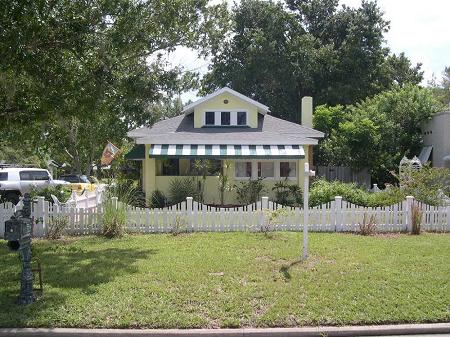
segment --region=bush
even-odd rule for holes
[[[153,208],[162,208],[166,206],[167,206],[167,198],[163,192],[158,190],[155,190],[152,194],[149,204],[150,207]]]
[[[345,200],[358,205],[369,207],[377,207],[393,205],[402,201],[405,199],[405,193],[396,187],[391,187],[388,189],[376,193],[368,192],[362,187],[354,183],[345,183],[338,181],[329,182],[322,179],[318,179],[312,183],[310,191],[310,205],[315,206],[332,201],[337,196],[341,196]]]
[[[372,235],[375,234],[377,225],[376,224],[376,216],[374,215],[368,216],[367,213],[364,213],[363,219],[362,223],[359,223],[360,234],[364,236]]]
[[[119,179],[115,184],[111,184],[107,187],[106,192],[107,197],[118,197],[118,200],[123,203],[137,207],[145,207],[146,205],[145,194],[140,187],[138,181],[126,179]]]
[[[62,236],[69,223],[69,218],[68,216],[58,215],[60,216],[55,216],[51,218],[48,224],[46,238],[50,240],[53,240],[60,239]]]
[[[411,234],[415,235],[419,235],[421,231],[421,226],[422,216],[423,214],[418,204],[416,202],[412,205],[411,212]]]
[[[67,201],[70,197],[72,192],[70,188],[66,186],[62,185],[54,185],[56,186],[51,186],[43,188],[40,188],[32,187],[29,193],[30,197],[33,199],[38,196],[42,196],[46,199],[45,200],[53,203],[53,200],[51,196],[52,194],[56,196],[61,203],[63,203]]]
[[[297,184],[289,184],[287,179],[276,182],[272,189],[275,193],[275,202],[283,205],[292,206],[297,206],[301,204],[303,199],[302,198],[302,191]]]
[[[126,206],[121,203],[115,203],[112,198],[107,198],[103,205],[103,220],[102,235],[108,238],[118,238],[123,236],[125,232],[126,224]]]
[[[237,195],[237,199],[239,203],[246,205],[256,202],[260,199],[263,193],[267,192],[267,191],[262,181],[264,178],[259,178],[255,180],[249,180],[244,182],[240,182],[240,184],[235,186]]]
[[[172,204],[176,204],[186,200],[187,197],[192,197],[196,200],[198,200],[198,194],[194,178],[188,177],[182,178],[175,178],[170,181],[169,192],[169,199]]]

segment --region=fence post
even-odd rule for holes
[[[111,199],[113,207],[116,209],[118,208],[118,197],[112,197]]]
[[[406,209],[405,214],[406,212],[406,217],[405,221],[406,225],[406,230],[409,232],[411,232],[412,228],[412,208],[414,200],[414,197],[412,196],[406,196],[406,204],[405,202]]]
[[[342,196],[335,196],[335,231],[342,231],[343,229],[344,223],[343,225],[342,208]]]
[[[261,198],[262,204],[262,209],[268,209],[269,207],[269,198],[266,196],[265,196]]]
[[[192,217],[193,203],[193,197],[187,197],[186,200],[186,214],[187,226],[191,229],[193,229]]]
[[[46,232],[46,224],[45,203],[45,197],[41,196],[37,196],[37,202],[34,214],[36,230],[36,233],[35,233],[37,237],[41,237],[45,236]]]

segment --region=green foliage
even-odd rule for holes
[[[121,180],[110,181],[110,183],[107,187],[105,193],[109,198],[114,197],[118,197],[119,202],[137,207],[146,207],[145,195],[141,188],[136,180],[124,179],[119,179]]]
[[[170,203],[175,204],[185,201],[187,197],[192,197],[196,200],[198,200],[198,189],[196,185],[196,181],[195,178],[189,177],[183,177],[181,178],[175,178],[170,181],[169,192],[169,199]]]
[[[326,133],[328,137],[320,144],[319,153],[319,162],[326,165],[336,165],[349,166],[356,170],[368,167],[374,180],[378,183],[395,182],[394,178],[389,172],[397,170],[401,158],[405,155],[412,157],[420,152],[422,145],[422,138],[421,125],[435,113],[441,110],[442,106],[434,97],[430,90],[411,85],[405,85],[367,99],[358,104],[345,107],[333,107],[321,106],[314,118],[315,126]]]
[[[49,186],[44,188],[40,188],[32,187],[30,191],[29,192],[31,198],[34,198],[38,196],[42,196],[46,199],[45,200],[53,203],[53,200],[51,196],[52,194],[56,196],[58,200],[62,203],[66,202],[70,197],[72,192],[72,191],[69,187],[62,185],[55,185],[53,186]]]
[[[127,221],[126,223],[127,217],[126,208],[125,204],[120,202],[116,203],[111,197],[108,197],[103,204],[102,234],[105,237],[110,239],[114,238],[118,238],[122,237],[125,233],[126,227]]]
[[[302,192],[300,188],[297,184],[289,184],[287,177],[285,180],[282,180],[275,183],[272,189],[275,193],[275,201],[280,204],[284,205],[293,206],[299,206],[302,202]]]
[[[317,104],[351,104],[397,85],[403,86],[408,83],[418,84],[423,79],[419,64],[413,67],[404,54],[392,55],[384,45],[384,35],[388,30],[389,26],[376,2],[363,1],[359,8],[341,7],[337,1],[301,0],[286,0],[287,6],[281,2],[256,0],[243,0],[236,4],[232,11],[233,24],[229,40],[225,40],[217,49],[213,49],[212,65],[210,71],[203,79],[203,92],[210,92],[216,88],[227,85],[244,94],[267,104],[275,116],[298,122],[301,98],[306,95],[313,96]]]
[[[374,207],[391,205],[403,201],[405,197],[405,194],[401,192],[398,188],[394,187],[375,193],[367,192],[361,187],[353,183],[345,183],[338,181],[329,182],[322,179],[317,179],[312,184],[310,190],[310,206],[317,206],[321,204],[329,202],[335,199],[335,196],[340,196],[345,200],[358,205],[370,207]]]
[[[222,165],[221,170],[218,177],[219,183],[218,190],[219,188],[220,199],[221,205],[224,205],[225,195],[226,191],[231,191],[233,188],[232,184],[230,183],[230,179],[228,174],[228,170],[229,170],[231,166],[231,162],[227,160],[225,160]]]
[[[163,192],[159,190],[154,190],[151,197],[150,203],[149,203],[151,208],[162,208],[166,206],[167,204],[167,198]]]
[[[449,67],[445,67],[445,68],[442,74],[442,78],[440,82],[438,84],[435,78],[429,83],[432,90],[435,96],[440,102],[446,106],[450,105],[450,65]]]
[[[442,205],[444,196],[450,197],[450,170],[446,168],[433,168],[429,166],[425,166],[418,170],[412,170],[407,174],[403,174],[399,177],[401,189],[404,194],[413,196],[420,201],[430,205]]]
[[[50,240],[56,240],[61,238],[64,233],[64,231],[68,226],[70,221],[68,216],[62,215],[59,215],[51,217],[47,225],[47,229],[46,238]]]
[[[3,3],[0,15],[0,109],[2,137],[9,137],[12,145],[15,139],[28,140],[36,148],[60,162],[68,162],[75,172],[82,172],[88,175],[92,163],[98,161],[103,147],[107,140],[120,144],[128,129],[144,125],[150,125],[165,114],[156,110],[169,99],[194,86],[196,74],[181,67],[168,67],[165,56],[179,46],[196,49],[199,54],[205,55],[221,40],[228,25],[226,4],[211,4],[206,0],[190,0],[168,1],[163,0],[141,1],[134,0],[52,1],[40,0],[25,2],[13,0]],[[25,120],[28,127],[22,128]]]
[[[255,180],[248,179],[248,181],[244,181],[239,183],[234,186],[236,190],[237,199],[240,204],[247,205],[258,201],[262,198],[262,193],[268,192],[263,182],[263,178],[259,178]]]

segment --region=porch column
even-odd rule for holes
[[[143,186],[145,194],[147,199],[151,198],[152,192],[156,190],[156,163],[154,158],[149,158],[149,153],[150,145],[145,145],[145,158],[142,163],[143,179]]]

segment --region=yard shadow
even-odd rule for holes
[[[296,265],[300,264],[304,261],[300,260],[296,260],[287,265],[283,265],[280,269],[280,273],[282,274],[284,279],[286,282],[291,280],[292,277],[290,273],[290,268],[291,268]]]
[[[40,322],[47,322],[46,315],[56,308],[60,307],[68,301],[68,294],[63,289],[78,289],[87,294],[95,294],[98,285],[107,283],[118,277],[129,275],[138,272],[137,261],[149,259],[158,252],[153,249],[131,249],[108,247],[103,249],[89,250],[75,246],[58,243],[33,248],[33,257],[41,259],[44,283],[44,292],[42,297],[38,297],[36,302],[27,306],[18,306],[17,301],[20,290],[20,278],[21,262],[16,254],[10,254],[0,248],[0,257],[2,261],[2,270],[0,270],[0,281],[2,285],[0,289],[0,327],[24,327],[32,325],[39,326]]]
[[[78,288],[87,293],[91,293],[95,292],[95,286],[109,282],[115,278],[128,274],[138,273],[138,269],[134,264],[139,260],[148,259],[152,255],[156,254],[157,250],[151,249],[140,250],[119,248],[107,248],[93,251],[87,250],[77,247],[71,247],[58,254],[58,250],[54,251],[50,250],[43,250],[39,255],[42,264],[44,279],[44,289],[46,284],[53,287],[66,288]]]

